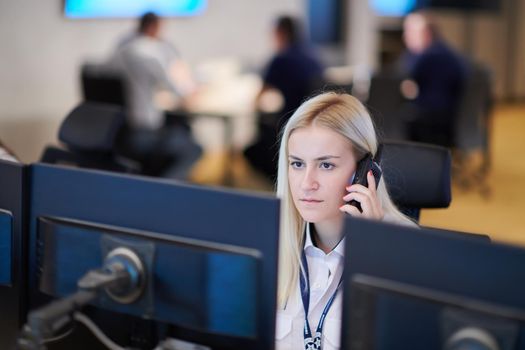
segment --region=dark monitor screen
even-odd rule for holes
[[[472,236],[461,234],[453,235],[451,231],[444,232],[427,228],[414,228],[349,218],[346,223],[347,244],[346,248],[343,326],[350,331],[342,338],[343,349],[358,349],[352,344],[351,331],[365,326],[360,323],[352,324],[352,312],[357,310],[351,306],[356,302],[351,292],[352,282],[357,275],[363,275],[430,291],[433,293],[451,295],[463,305],[478,304],[489,304],[505,310],[514,310],[516,314],[525,311],[525,271],[514,267],[525,265],[525,250],[514,247],[491,243],[483,236]],[[381,309],[380,316],[373,327],[376,336],[374,349],[401,349],[408,344],[423,344],[421,348],[430,349],[442,349],[442,326],[437,317],[442,307],[434,304],[397,296],[381,297],[377,309]],[[486,318],[481,316],[471,323],[481,322]],[[440,301],[450,305],[450,298]],[[518,343],[517,347],[510,349],[525,349]],[[496,313],[491,316],[498,318],[501,314]],[[473,309],[474,314],[480,310]]]
[[[309,39],[314,44],[324,46],[335,46],[343,43],[345,32],[345,21],[346,15],[345,10],[345,2],[341,0],[325,0],[321,1],[313,0],[308,0],[308,25]]]
[[[105,333],[121,346],[144,348],[155,346],[164,339],[174,337],[219,349],[273,349],[274,340],[279,216],[279,201],[273,196],[199,187],[171,182],[92,171],[70,169],[45,165],[33,165],[31,180],[32,184],[30,242],[30,305],[32,309],[41,306],[52,299],[72,294],[77,288],[77,280],[89,270],[100,267],[107,254],[117,248],[129,248],[138,254],[144,263],[148,283],[139,298],[131,303],[119,303],[103,292],[85,311]],[[77,332],[49,348],[97,349],[87,333]]]
[[[418,8],[448,9],[449,10],[472,11],[491,11],[498,12],[501,10],[502,2],[501,0],[418,0]]]
[[[352,304],[349,322],[351,326],[349,337],[351,343],[348,349],[404,349],[406,344],[417,344],[416,348],[433,349],[491,349],[510,350],[523,348],[523,328],[525,324],[525,314],[524,310],[510,308],[470,298],[380,278],[356,274],[351,281]]]
[[[429,8],[434,9],[441,9],[465,11],[493,11],[497,12],[501,10],[501,0],[369,0],[371,7],[376,14],[380,16],[393,17],[400,17],[405,16],[411,12],[417,10],[425,9]]]
[[[0,286],[11,287],[13,282],[12,275],[12,270],[13,266],[12,262],[13,258],[12,244],[13,240],[13,228],[12,223],[13,217],[11,212],[4,210],[0,209]]]

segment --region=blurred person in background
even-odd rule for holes
[[[258,138],[255,143],[245,150],[245,156],[256,169],[260,171],[273,181],[277,171],[277,136],[282,127],[300,104],[315,91],[323,86],[323,66],[315,54],[307,44],[303,38],[300,24],[298,20],[289,16],[280,16],[275,23],[273,34],[275,53],[266,66],[262,77],[263,85],[256,99],[256,103],[258,111]],[[265,98],[272,90],[278,92],[282,98],[282,102],[279,108],[270,111],[264,106]]]
[[[401,89],[405,97],[412,101],[411,116],[407,126],[407,135],[410,140],[441,145],[447,147],[454,147],[454,128],[466,76],[466,69],[460,56],[447,45],[441,36],[437,27],[429,15],[421,12],[415,12],[406,17],[403,24],[403,38],[406,45],[407,51],[401,58],[401,69],[408,78],[401,84]]]
[[[162,20],[155,14],[150,12],[145,14],[140,18],[136,33],[126,37],[118,43],[116,50],[110,60],[110,65],[119,70],[123,73],[126,81],[128,127],[124,139],[124,147],[130,149],[131,153],[146,154],[159,154],[172,156],[175,160],[160,176],[182,180],[186,179],[194,163],[201,155],[202,149],[193,139],[190,128],[184,120],[166,125],[166,112],[157,106],[155,98],[160,91],[167,91],[175,97],[183,99],[190,97],[195,91],[196,87],[186,66],[173,46],[161,38]]]

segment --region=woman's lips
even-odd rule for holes
[[[303,198],[299,200],[306,203],[318,203],[322,202],[322,200],[314,199],[307,198]]]

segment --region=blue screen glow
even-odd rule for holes
[[[207,4],[207,0],[65,0],[65,5],[64,12],[66,17],[73,18],[99,18],[101,17],[114,18],[138,17],[149,11],[153,12],[160,16],[166,17],[177,16],[191,16],[201,14],[205,9]]]
[[[406,15],[409,12],[414,9],[417,0],[371,0],[371,5],[376,14],[382,16],[388,16],[397,17]]]

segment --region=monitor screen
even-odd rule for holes
[[[403,349],[405,344],[424,344],[419,347],[431,350],[442,349],[444,324],[464,324],[477,325],[511,315],[512,322],[521,319],[517,316],[525,311],[525,271],[513,267],[525,265],[525,249],[492,243],[484,235],[469,235],[427,228],[415,228],[378,222],[348,218],[345,229],[347,237],[343,310],[343,328],[351,330],[342,337],[343,349],[356,349],[351,331],[364,328],[372,329],[374,349]],[[358,302],[352,292],[352,284],[357,275],[388,281],[388,289],[401,289],[400,293],[388,292],[375,300],[374,314],[368,313],[369,318],[356,323],[353,313],[358,311],[353,305]],[[460,306],[471,307],[464,316],[463,312],[448,314],[446,322],[442,320],[444,310],[456,309]],[[524,340],[525,329],[520,322],[518,338]],[[517,343],[516,347],[502,349],[525,349],[525,343]]]
[[[137,18],[147,12],[153,12],[160,16],[165,17],[194,16],[203,13],[207,6],[207,0],[64,0],[64,13],[66,17],[71,18]]]
[[[417,348],[432,349],[495,349],[506,350],[523,349],[519,345],[520,330],[525,326],[525,314],[523,310],[506,307],[450,293],[446,293],[386,279],[356,274],[351,281],[352,304],[350,336],[353,345],[349,349],[401,349],[406,344],[418,344]],[[401,328],[393,326],[402,324]]]
[[[404,16],[416,8],[417,0],[370,0],[370,5],[373,10],[378,16],[393,17],[400,17]]]
[[[449,10],[468,11],[474,11],[497,12],[501,11],[501,0],[418,0],[418,4],[419,8],[445,9]]]
[[[345,32],[345,21],[346,15],[344,1],[340,0],[322,0],[324,1],[308,0],[308,25],[309,39],[314,44],[324,46],[337,45],[343,43]]]
[[[441,9],[461,11],[492,11],[496,12],[501,11],[501,0],[370,0],[370,6],[376,15],[387,17],[402,17],[415,10],[428,9],[438,10]]]
[[[79,278],[101,265],[114,249],[125,248],[137,253],[144,265],[145,284],[139,297],[128,304],[102,293],[83,311],[119,346],[138,348],[154,348],[164,339],[177,338],[218,349],[273,349],[274,344],[279,220],[279,201],[274,195],[238,192],[231,190],[206,188],[168,181],[38,164],[31,167],[31,207],[29,247],[29,309],[40,308],[51,300],[64,297],[75,292]],[[63,348],[88,349],[102,349],[88,332],[76,328],[71,335],[61,340]]]
[[[13,217],[11,212],[1,209],[0,210],[0,286],[9,287],[12,285],[12,258],[13,254],[12,249],[13,232],[12,225],[12,221]]]

